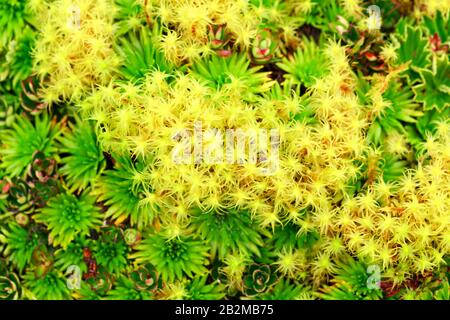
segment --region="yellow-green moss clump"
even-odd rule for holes
[[[37,18],[39,22],[38,27],[40,32],[33,55],[35,60],[35,70],[39,77],[46,80],[42,93],[44,100],[49,103],[64,101],[75,101],[79,99],[97,85],[108,83],[120,62],[113,49],[114,31],[113,21],[116,8],[112,0],[60,0],[43,3]]]

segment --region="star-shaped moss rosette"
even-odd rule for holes
[[[94,203],[94,198],[85,193],[78,198],[75,195],[64,193],[54,197],[48,202],[46,207],[42,208],[39,213],[34,216],[35,221],[47,225],[52,239],[53,246],[61,245],[65,249],[77,235],[88,235],[91,229],[100,226],[102,216],[99,209]]]
[[[4,45],[21,34],[27,24],[31,22],[33,17],[32,12],[29,1],[13,0],[2,0],[0,3],[0,28],[2,31],[0,37],[0,46]]]
[[[211,253],[213,258],[217,255],[221,260],[231,252],[251,253],[260,256],[259,247],[263,246],[262,231],[252,227],[252,223],[250,212],[246,211],[240,211],[231,209],[225,212],[201,212],[201,210],[196,210],[196,214],[192,217],[192,227],[202,238],[206,240],[211,249]]]
[[[20,90],[20,82],[30,76],[32,72],[33,61],[31,56],[35,39],[35,33],[27,26],[15,40],[11,41],[5,50],[4,57],[2,57],[0,64],[0,80],[9,82],[10,87],[18,93]]]
[[[138,81],[145,77],[147,73],[153,70],[157,70],[169,74],[173,71],[173,67],[171,63],[167,61],[164,55],[156,46],[155,37],[159,32],[156,27],[151,33],[147,28],[141,27],[135,31],[131,31],[122,38],[120,39],[120,43],[115,46],[115,50],[123,59],[122,65],[120,69],[120,73],[123,78],[129,81]]]
[[[183,298],[187,300],[219,300],[224,298],[225,294],[225,286],[216,281],[209,283],[209,278],[206,276],[197,276],[191,281],[185,284],[185,288],[186,292]]]
[[[125,270],[127,266],[127,256],[129,252],[129,248],[124,239],[120,229],[113,227],[101,228],[99,239],[95,242],[93,250],[93,255],[98,265],[103,266],[107,272],[113,275],[115,274],[119,274]]]
[[[34,251],[37,247],[46,241],[46,234],[42,232],[42,228],[38,228],[37,225],[25,227],[20,226],[17,222],[12,222],[5,226],[1,230],[2,239],[0,238],[6,247],[3,253],[7,260],[11,262],[20,271],[22,271],[31,263]]]
[[[24,285],[29,289],[30,293],[29,298],[33,299],[44,300],[66,300],[70,298],[70,291],[66,283],[66,279],[62,273],[56,270],[51,270],[42,275],[37,275],[31,270],[25,274],[24,279]]]
[[[287,73],[285,76],[286,80],[292,80],[293,83],[298,84],[303,84],[307,87],[311,86],[315,83],[316,79],[322,77],[327,71],[327,60],[320,47],[312,40],[305,37],[302,40],[301,44],[297,50],[292,56],[285,58],[281,62],[276,65]]]
[[[435,109],[440,113],[450,106],[450,76],[449,59],[447,55],[433,59],[432,70],[426,69],[422,69],[420,72],[421,82],[413,88],[416,95],[417,101],[422,102],[425,111]]]
[[[93,244],[90,239],[86,237],[82,236],[77,236],[65,249],[61,248],[57,249],[54,254],[55,258],[55,267],[62,271],[62,272],[66,272],[72,264],[73,265],[80,267],[80,271],[84,273],[88,271],[87,264],[83,260],[83,254],[84,250]]]
[[[250,101],[255,100],[255,95],[259,93],[264,92],[270,89],[274,82],[270,80],[268,72],[259,72],[262,66],[251,67],[250,63],[244,54],[234,54],[229,57],[223,57],[215,55],[205,60],[201,60],[195,63],[192,67],[192,74],[201,81],[205,81],[208,86],[218,90],[226,85],[232,86],[236,86],[245,93],[242,97]]]
[[[333,280],[334,285],[323,287],[323,293],[319,294],[322,299],[331,300],[379,300],[383,295],[382,290],[378,287],[376,283],[372,283],[372,278],[370,276],[376,272],[376,268],[380,266],[373,265],[372,268],[366,264],[360,261],[358,261],[350,257],[345,257],[338,265],[337,274]],[[375,277],[372,277],[375,281],[380,280]]]
[[[197,274],[204,274],[208,271],[205,266],[208,264],[208,248],[203,241],[199,241],[190,235],[169,236],[165,231],[147,235],[136,248],[137,252],[130,257],[136,259],[136,263],[150,263],[155,266],[163,281],[168,281],[181,280],[186,276],[190,278]]]
[[[146,177],[144,174],[146,164],[141,161],[133,162],[129,155],[118,155],[114,157],[115,162],[114,169],[105,171],[101,177],[97,181],[93,191],[94,194],[99,196],[98,200],[104,202],[107,207],[106,217],[110,217],[115,220],[118,224],[122,221],[129,218],[132,226],[137,225],[138,229],[142,228],[150,224],[156,214],[156,208],[146,202],[146,196],[152,194],[143,187],[146,185]]]
[[[60,173],[64,175],[68,184],[72,190],[84,190],[90,185],[94,183],[99,175],[105,167],[105,162],[102,150],[99,144],[91,122],[78,119],[69,125],[71,130],[67,130],[58,140],[60,143],[60,151],[68,155],[61,159],[63,166],[59,169]]]
[[[360,75],[358,78],[357,91],[360,101],[368,105],[367,106],[371,122],[367,135],[368,140],[376,145],[384,143],[385,137],[391,133],[403,133],[405,130],[405,124],[415,124],[417,119],[424,114],[420,110],[420,105],[414,99],[414,94],[410,87],[403,86],[401,79],[395,78],[386,83],[382,80],[369,82],[365,78]],[[389,78],[381,78],[386,80]]]
[[[116,282],[112,290],[108,291],[106,299],[117,300],[151,300],[153,297],[153,293],[150,291],[137,289],[134,285],[134,282],[125,276],[121,276]]]
[[[6,173],[13,177],[21,175],[32,161],[36,151],[40,151],[47,156],[54,155],[57,151],[55,139],[61,132],[61,123],[56,123],[55,119],[51,120],[47,113],[40,116],[36,116],[31,120],[26,117],[17,117],[11,128],[0,132],[0,139],[2,146],[0,153],[2,160],[0,167],[4,168]]]

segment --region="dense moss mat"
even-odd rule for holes
[[[450,209],[450,137],[449,2],[436,0],[405,1],[319,0],[163,0],[0,0],[0,299],[449,299]]]

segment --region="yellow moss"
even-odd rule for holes
[[[313,231],[319,232],[325,243],[322,252],[313,255],[310,266],[316,281],[322,281],[335,271],[334,260],[343,250],[352,253],[364,260],[382,266],[384,272],[400,271],[396,281],[409,273],[424,272],[437,265],[449,246],[448,232],[450,201],[447,196],[450,191],[448,124],[440,123],[437,138],[427,140],[426,153],[416,169],[407,171],[397,183],[388,183],[375,179],[355,195],[348,194],[347,187],[363,168],[355,162],[369,163],[369,169],[375,166],[382,153],[368,146],[364,133],[368,125],[367,112],[359,103],[354,90],[356,80],[348,64],[344,47],[331,41],[326,50],[332,61],[328,75],[318,80],[308,94],[310,106],[316,113],[317,123],[312,125],[290,121],[289,114],[282,111],[299,109],[299,101],[288,99],[284,101],[255,101],[250,103],[242,99],[244,92],[235,89],[233,83],[216,90],[207,87],[190,75],[176,75],[169,86],[165,81],[166,75],[155,70],[139,85],[112,83],[101,86],[79,106],[85,115],[97,120],[97,131],[102,145],[108,150],[116,152],[128,151],[136,156],[152,160],[146,169],[145,179],[153,191],[147,193],[142,201],[160,207],[162,218],[175,216],[176,221],[184,221],[190,216],[191,208],[199,206],[203,211],[232,208],[250,210],[255,221],[262,226],[271,228],[289,221],[299,226],[298,236],[304,236]],[[202,132],[214,127],[223,133],[228,129],[278,129],[281,137],[278,169],[271,175],[261,175],[260,164],[238,163],[229,164],[187,163],[175,163],[171,153],[177,142],[172,137],[183,129],[192,134],[198,121],[202,123]],[[242,257],[235,257],[227,262],[226,272],[233,281],[232,286],[239,286],[238,279],[242,279]],[[293,274],[297,267],[295,253],[282,253],[278,264],[286,274]],[[386,106],[380,93],[385,82],[384,78],[378,82],[378,89],[371,92],[372,100],[381,113]],[[405,154],[404,136],[391,135],[390,152]],[[182,59],[178,52],[178,34],[172,44],[178,59]],[[216,143],[214,136],[208,136],[209,145]],[[405,265],[411,269],[405,272]],[[436,250],[430,251],[432,245]]]
[[[46,102],[51,103],[63,101],[77,101],[97,84],[107,84],[115,71],[120,62],[112,47],[114,31],[113,18],[116,10],[112,0],[59,0],[45,3],[45,9],[40,10],[38,16],[40,36],[37,40],[34,52],[35,69],[39,77],[47,80],[42,90],[42,94]]]
[[[415,6],[419,13],[420,12],[422,16],[423,14],[423,10],[425,9],[427,15],[433,16],[435,15],[437,11],[448,12],[450,11],[450,4],[448,1],[436,0],[421,0],[416,2],[415,1]]]
[[[300,251],[296,250],[284,250],[278,253],[277,252],[278,260],[274,263],[277,267],[277,271],[284,275],[289,277],[295,279],[298,275],[305,267],[305,257]]]

